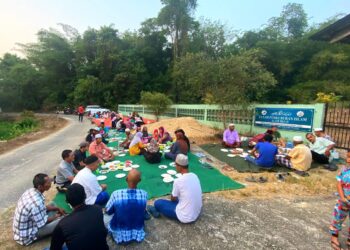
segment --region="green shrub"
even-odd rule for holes
[[[24,118],[34,118],[35,116],[34,112],[33,111],[25,110],[21,113],[21,117]]]
[[[25,130],[26,129],[32,129],[38,126],[38,122],[35,118],[27,117],[25,118],[24,118],[20,121],[15,124],[14,128],[17,129]]]

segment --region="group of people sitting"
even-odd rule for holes
[[[67,149],[62,152],[62,160],[59,166],[54,181],[48,175],[40,173],[33,178],[33,188],[27,190],[18,201],[13,222],[14,240],[22,245],[28,245],[35,241],[52,234],[50,249],[108,249],[106,238],[108,232],[117,244],[135,241],[140,242],[145,238],[144,222],[152,216],[157,219],[161,214],[182,223],[190,223],[196,221],[202,210],[202,192],[199,179],[194,173],[190,173],[187,154],[190,149],[189,141],[182,129],[175,131],[176,139],[166,157],[175,159],[176,171],[182,175],[174,181],[170,200],[160,199],[155,201],[153,205],[147,205],[148,196],[146,191],[136,187],[141,180],[141,172],[135,169],[131,170],[125,178],[128,188],[117,190],[109,195],[106,184],[99,184],[95,172],[102,161],[109,161],[115,158],[113,151],[109,149],[103,141],[103,138],[108,139],[108,131],[101,123],[100,127],[93,128],[84,142],[80,143],[79,148],[74,151]],[[143,140],[146,136],[147,128],[143,127],[142,132],[137,132],[131,136],[131,131],[125,130],[127,138],[132,137],[129,145],[130,155],[136,155],[143,154],[147,161],[153,161],[152,154],[160,154],[159,144],[164,144],[167,132],[161,127],[156,135],[148,135],[148,140]],[[53,181],[55,182],[58,190],[65,193],[67,202],[74,211],[68,216],[65,211],[53,204],[45,205],[44,192],[49,190]],[[86,156],[88,151],[91,156]]]
[[[306,138],[309,144],[305,146],[302,136],[293,136],[293,144],[291,148],[287,150],[286,154],[279,154],[279,148],[285,148],[286,144],[276,126],[273,126],[264,133],[256,136],[249,140],[248,145],[252,147],[249,155],[244,159],[249,162],[263,168],[272,168],[275,164],[295,170],[296,173],[302,176],[306,176],[309,174],[306,171],[310,169],[312,161],[320,164],[324,164],[325,168],[335,172],[337,166],[331,162],[331,154],[334,149],[335,143],[331,139],[329,135],[325,134],[322,128],[316,128],[313,133],[307,133]],[[234,124],[229,124],[229,128],[224,131],[222,143],[224,147],[231,148],[236,148],[241,146],[240,138]]]

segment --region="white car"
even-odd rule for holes
[[[87,106],[85,111],[88,113],[89,113],[90,111],[91,115],[93,115],[98,112],[108,112],[111,110],[104,108],[103,108],[98,105],[89,105]]]

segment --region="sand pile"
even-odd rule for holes
[[[147,125],[149,133],[153,133],[153,130],[162,126],[170,133],[173,138],[174,136],[174,131],[180,128],[184,130],[191,143],[202,144],[211,142],[216,140],[214,136],[217,132],[216,130],[207,126],[201,124],[192,117],[180,117],[182,118],[177,118],[165,119],[158,122]]]

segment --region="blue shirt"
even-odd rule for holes
[[[144,216],[146,208],[147,200],[147,192],[143,190],[139,189],[122,189],[113,192],[106,206],[106,211],[108,215],[114,214],[112,219],[108,227],[109,232],[111,233],[114,239],[118,244],[124,242],[128,242],[134,240],[140,242],[144,239],[145,235],[144,228]]]
[[[256,160],[256,162],[259,166],[266,167],[273,167],[273,166],[275,163],[275,156],[278,152],[278,150],[277,146],[271,143],[267,142],[259,142],[255,147],[258,151],[259,152],[259,156]]]

